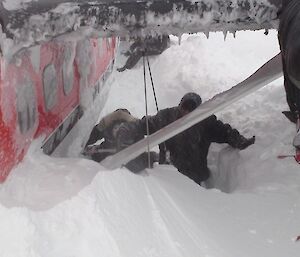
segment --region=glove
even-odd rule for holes
[[[249,146],[253,144],[254,144],[255,140],[255,136],[252,136],[254,137],[248,139],[244,137],[241,137],[241,138],[237,144],[236,143],[236,148],[238,148],[240,150],[246,149]]]
[[[125,65],[124,67],[118,68],[117,69],[118,72],[122,72],[126,70],[126,69]]]

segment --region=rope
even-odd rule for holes
[[[150,76],[152,87],[154,98],[156,106],[157,113],[159,111],[157,99],[155,90],[154,85],[154,84],[153,80],[150,66],[148,56],[146,56],[147,63]]]
[[[147,139],[147,143],[148,161],[148,168],[151,168],[150,152],[149,141],[149,126],[148,109],[147,92],[146,74],[145,59],[145,54],[143,54],[143,64],[144,82],[144,93],[145,101],[146,117],[146,121]]]
[[[148,56],[146,56],[147,64],[148,64],[148,68],[150,76],[152,87],[152,89],[153,93],[156,106],[157,113],[159,111],[157,99],[155,89],[153,80],[152,75],[152,74],[149,61]],[[161,157],[159,161],[164,161],[165,163],[166,153],[166,147],[165,142],[164,142],[159,145],[160,155],[160,157],[164,155],[163,160],[161,160]]]

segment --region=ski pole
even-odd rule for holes
[[[87,150],[83,151],[83,153],[88,154],[103,153],[111,153],[113,154],[117,152],[116,149],[89,149],[91,150]]]

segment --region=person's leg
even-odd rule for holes
[[[120,72],[122,72],[126,70],[126,69],[130,69],[134,67],[138,62],[143,55],[142,51],[136,50],[138,51],[133,52],[127,60],[124,66],[120,68],[116,69]]]
[[[97,161],[95,162],[100,162],[106,158],[107,157],[115,153],[116,147],[108,142],[106,140],[99,145],[95,146],[95,150],[93,154],[91,156],[92,160]]]
[[[125,166],[128,169],[134,173],[138,173],[147,168],[148,168],[148,154],[146,153],[144,153],[142,154],[136,158],[128,162]]]
[[[147,168],[152,168],[153,168],[153,166],[154,162],[158,162],[159,160],[159,154],[153,151],[151,151],[150,154],[150,167],[149,166],[149,159],[148,161],[149,156],[147,152],[144,153],[139,156],[133,160],[127,163],[125,166],[127,168],[131,171],[135,173],[137,173]]]
[[[299,32],[300,34],[300,2],[297,0],[292,0],[290,1],[285,1],[285,5],[280,17],[280,23],[278,35],[280,47],[282,54],[282,59],[284,78],[284,85],[286,93],[286,97],[290,112],[283,112],[292,122],[295,122],[296,115],[300,110],[300,45]]]

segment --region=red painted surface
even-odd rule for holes
[[[31,141],[41,135],[49,136],[64,120],[77,105],[80,104],[80,93],[84,92],[85,88],[80,88],[80,74],[78,66],[76,62],[76,56],[72,61],[71,59],[74,73],[73,86],[70,92],[66,94],[63,87],[63,72],[64,52],[70,43],[62,43],[50,42],[44,44],[39,47],[39,58],[38,67],[34,66],[32,59],[38,56],[31,56],[31,51],[29,50],[14,58],[8,63],[4,60],[0,58],[0,182],[3,182],[15,165],[17,165],[24,157],[31,143]],[[91,57],[87,87],[93,87],[103,74],[114,57],[116,43],[116,39],[90,39],[89,44],[91,53]],[[25,81],[32,83],[34,89],[33,98],[36,105],[36,118],[30,129],[22,133],[19,124],[19,116],[17,112],[17,94],[23,91],[21,87],[26,85]],[[56,102],[49,111],[46,107],[43,86],[43,75],[45,68],[49,65],[54,65],[58,88],[56,96]]]

